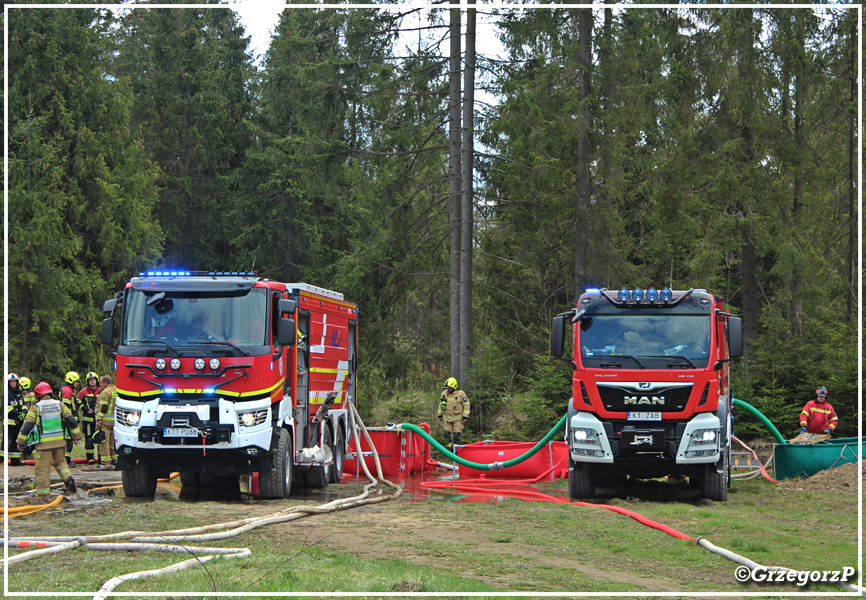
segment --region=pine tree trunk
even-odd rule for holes
[[[575,222],[576,248],[575,255],[575,302],[583,292],[588,281],[588,210],[590,199],[590,180],[589,169],[590,159],[589,136],[591,116],[590,111],[590,97],[592,34],[593,16],[591,9],[578,9],[578,27],[580,44],[577,77],[580,112],[579,129],[577,143],[577,180]]]
[[[469,381],[472,364],[473,336],[472,304],[473,250],[473,214],[474,210],[473,177],[474,146],[473,142],[475,66],[476,55],[475,48],[476,9],[467,9],[464,83],[463,88],[463,124],[462,169],[463,185],[461,219],[461,260],[460,273],[461,277],[460,296],[460,360],[461,386],[466,391],[469,387]]]
[[[461,17],[459,8],[452,8],[450,12],[450,62],[449,85],[449,163],[450,228],[450,329],[451,375],[460,381],[460,303],[461,201],[462,188],[461,173],[461,148],[460,129],[461,125],[460,54],[460,39]],[[452,5],[460,4],[455,0],[451,0]]]

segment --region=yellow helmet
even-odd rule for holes
[[[72,384],[76,381],[80,381],[80,376],[77,372],[71,371],[66,373],[65,378],[66,383]]]
[[[97,380],[97,384],[99,381],[99,377],[97,373],[93,372],[88,372],[86,377],[85,380],[88,385],[91,378],[93,378]]]
[[[446,381],[445,383],[445,387],[447,388],[456,389],[458,388],[458,384],[457,380],[453,377],[449,377]]]
[[[20,386],[22,390],[29,390],[31,386],[31,380],[27,377],[21,377],[19,380],[19,386]]]

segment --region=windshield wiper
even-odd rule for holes
[[[160,340],[138,339],[131,339],[126,341],[126,343],[144,343],[161,344],[165,346],[171,350],[177,357],[183,356],[179,351],[167,343]]]
[[[610,355],[612,356],[604,357],[612,361],[615,361],[622,358],[630,359],[636,362],[641,368],[646,369],[645,365],[635,356],[631,355]],[[621,363],[612,363],[616,366],[622,366]],[[604,367],[610,365],[610,363],[606,364],[603,363],[601,366]]]
[[[658,355],[654,356],[648,356],[644,358],[676,359],[685,361],[693,368],[697,368],[695,364],[692,360],[687,357],[683,355]]]
[[[224,345],[229,346],[241,354],[245,356],[250,356],[252,355],[248,352],[227,341],[219,341],[205,340],[205,341],[196,342],[203,345]]]

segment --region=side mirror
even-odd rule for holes
[[[735,358],[743,356],[743,332],[742,319],[738,317],[728,317],[728,331],[729,355],[731,358]]]
[[[113,317],[109,317],[104,319],[103,319],[101,331],[101,343],[109,347],[112,343],[113,335]]]
[[[296,304],[295,300],[287,299],[281,299],[278,304],[278,308],[281,318],[283,314],[289,313],[293,315],[296,309]]]
[[[110,299],[105,301],[103,305],[103,313],[108,314],[113,316],[114,311],[117,305],[117,299]]]
[[[281,346],[293,346],[296,342],[296,332],[294,319],[288,318],[280,318],[278,325],[278,340]]]
[[[552,324],[550,338],[550,353],[551,357],[561,359],[564,351],[564,344],[565,322],[566,318],[570,314],[561,314],[554,317]]]

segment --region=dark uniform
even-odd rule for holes
[[[96,463],[94,455],[95,447],[93,440],[93,436],[96,432],[96,413],[98,406],[98,397],[102,389],[98,384],[98,375],[92,372],[87,375],[86,386],[80,390],[77,396],[77,412],[78,420],[84,436],[86,457],[89,465]]]
[[[11,373],[7,378],[7,386],[4,393],[8,403],[8,409],[5,418],[4,444],[0,444],[0,453],[3,461],[8,459],[10,466],[17,466],[21,464],[21,453],[17,446],[16,439],[27,412],[27,408],[17,374]]]

